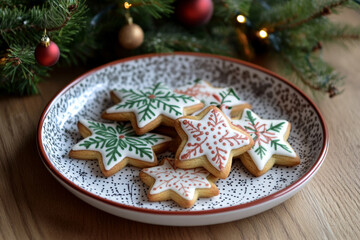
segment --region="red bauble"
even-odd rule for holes
[[[50,41],[50,45],[47,46],[43,43],[39,43],[36,48],[35,51],[35,58],[36,60],[40,65],[48,67],[53,65],[56,64],[59,59],[60,55],[60,51],[56,43]]]
[[[177,16],[180,21],[186,25],[191,26],[199,26],[208,23],[212,16],[213,12],[213,4],[212,0],[178,0],[175,7],[175,11]]]

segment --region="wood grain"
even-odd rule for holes
[[[139,223],[112,216],[86,204],[74,196],[59,184],[43,166],[36,148],[36,129],[41,112],[50,99],[66,84],[85,70],[74,68],[53,72],[52,77],[40,84],[41,95],[27,97],[0,97],[0,239],[106,239],[110,238],[133,239],[332,239],[357,239],[360,234],[360,150],[360,121],[360,79],[359,75],[360,47],[358,43],[351,46],[350,51],[334,45],[325,45],[325,58],[342,73],[346,76],[346,91],[341,95],[331,100],[325,98],[317,101],[319,107],[328,125],[330,136],[330,147],[328,157],[316,175],[303,190],[284,203],[259,215],[230,223],[198,227],[166,227]],[[335,19],[359,24],[360,13],[345,11],[340,17]]]

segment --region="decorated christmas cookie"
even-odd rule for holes
[[[181,142],[181,139],[176,131],[174,127],[162,126],[158,126],[160,127],[155,128],[152,132],[167,136],[171,137],[172,139],[172,141],[170,145],[167,150],[168,151],[174,153],[176,152]]]
[[[249,109],[245,109],[240,120],[232,120],[233,124],[245,130],[254,140],[254,146],[244,154],[240,156],[242,162],[249,171],[255,176],[259,176],[267,172],[275,164],[290,166],[298,165],[300,161],[299,157],[292,148],[287,141],[291,128],[291,124],[284,120],[266,120],[262,119]]]
[[[210,197],[218,195],[219,191],[214,183],[218,179],[203,168],[185,169],[177,168],[174,163],[174,159],[164,159],[163,164],[155,167],[143,169],[140,173],[141,180],[146,184],[150,186],[150,190],[148,193],[148,199],[151,201],[156,201],[173,200],[183,207],[188,208],[192,207],[199,197]]]
[[[196,79],[193,84],[177,88],[174,91],[181,94],[184,94],[195,97],[199,99],[203,102],[205,106],[202,110],[211,105],[213,105],[219,108],[228,116],[235,116],[239,114],[244,108],[251,108],[250,104],[246,102],[241,100],[234,90],[233,88],[216,88],[212,86],[207,82],[202,80]],[[194,113],[193,115],[200,114],[201,110]]]
[[[155,128],[160,125],[172,126],[173,127],[175,119],[192,113],[202,108],[203,104],[197,99],[191,96],[176,93],[159,82],[152,87],[148,87],[143,89],[125,89],[115,90],[111,92],[113,101],[117,104],[105,111],[102,115],[102,118],[119,121],[130,121],[137,134],[141,135]]]
[[[253,140],[246,132],[234,126],[221,110],[214,106],[210,106],[196,116],[189,116],[180,118],[175,122],[175,127],[182,141],[176,153],[176,166],[185,169],[202,166],[215,176],[221,178],[225,178],[229,175],[233,157],[238,156],[250,149],[253,145]]]
[[[98,159],[100,168],[104,175],[108,177],[119,171],[128,164],[142,168],[145,167],[154,166],[158,164],[156,156],[154,152],[161,152],[166,150],[171,140],[171,138],[159,134],[149,133],[139,136],[135,132],[129,123],[103,123],[81,119],[78,123],[80,134],[85,138],[75,145],[73,147],[69,154],[72,158],[88,160]]]

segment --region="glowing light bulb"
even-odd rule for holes
[[[269,35],[268,34],[266,30],[263,29],[258,32],[259,37],[264,39],[265,38]]]
[[[238,15],[237,18],[236,18],[239,23],[245,23],[246,21],[246,19],[244,15]]]
[[[128,9],[133,5],[127,2],[124,3],[124,8],[127,9]]]

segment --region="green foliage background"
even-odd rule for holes
[[[210,22],[202,27],[187,27],[178,22],[174,13],[176,3],[172,0],[134,0],[129,2],[133,4],[130,11],[135,23],[139,24],[145,32],[144,44],[136,50],[130,51],[121,48],[118,43],[117,34],[120,28],[126,24],[123,1],[106,0],[102,1],[88,0],[55,0],[49,1],[41,0],[0,0],[0,93],[33,94],[38,92],[36,85],[51,69],[35,64],[34,51],[46,27],[49,36],[59,47],[61,51],[60,64],[74,65],[87,62],[88,66],[95,66],[122,57],[152,52],[190,51],[211,53],[235,57],[251,61],[256,56],[269,52],[277,56],[275,59],[283,63],[284,71],[297,76],[294,80],[300,85],[315,92],[329,93],[331,97],[339,92],[338,87],[342,85],[342,77],[320,57],[322,43],[332,41],[340,43],[358,42],[360,35],[360,28],[331,22],[328,18],[329,14],[336,13],[339,8],[344,7],[359,8],[357,1],[337,0],[214,0],[214,13]],[[269,37],[261,41],[255,33],[264,27],[269,33]],[[247,24],[238,24],[235,19],[239,13],[247,17]]]

